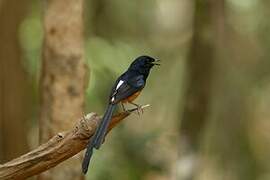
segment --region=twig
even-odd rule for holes
[[[40,173],[49,169],[57,165],[63,161],[73,156],[78,153],[85,148],[87,143],[89,139],[94,133],[97,125],[101,119],[98,115],[94,113],[90,113],[84,117],[79,120],[74,129],[64,132],[59,133],[53,137],[47,142],[41,145],[28,153],[6,163],[0,166],[0,180],[13,179],[24,179]],[[109,128],[108,132],[126,117],[131,113],[138,110],[137,107],[126,112],[119,113],[113,117],[111,122]],[[146,105],[141,107],[144,109],[150,105]]]

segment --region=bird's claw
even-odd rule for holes
[[[139,116],[144,113],[144,111],[142,107],[143,106],[138,105],[137,108],[137,112]]]

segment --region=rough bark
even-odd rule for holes
[[[19,44],[18,33],[19,26],[24,17],[27,8],[28,0],[17,1],[15,0],[2,0],[0,3],[0,21],[1,25],[0,32],[0,94],[0,163],[11,159],[27,151],[27,140],[26,121],[29,116],[29,108],[31,104],[30,95],[30,85],[27,79],[27,75],[23,68],[21,61],[22,57]]]
[[[72,0],[45,0],[44,19],[44,39],[43,56],[41,82],[41,103],[40,126],[40,142],[42,143],[46,141],[56,133],[71,128],[75,120],[80,117],[83,113],[85,95],[84,94],[87,79],[86,74],[86,67],[84,63],[83,42],[83,0],[74,1]],[[70,179],[74,180],[78,179],[82,179],[80,167],[80,156],[76,156],[59,167],[39,176],[39,179]],[[71,121],[67,121],[67,119],[71,119]]]
[[[94,133],[98,123],[100,122],[101,118],[94,113],[90,113],[84,117],[80,119],[74,128],[68,131],[58,133],[47,142],[40,146],[34,150],[22,156],[4,164],[0,166],[0,180],[15,179],[22,179],[27,178],[47,170],[55,166],[78,153],[85,148],[90,138]],[[129,111],[123,112],[118,114],[113,117],[111,122],[107,133],[132,112],[139,110],[136,108]],[[148,107],[147,105],[142,108]],[[81,168],[81,166],[78,167]]]

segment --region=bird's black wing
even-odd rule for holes
[[[113,103],[115,104],[122,100],[126,99],[127,98],[137,92],[143,89],[145,85],[145,81],[142,74],[130,77],[121,79],[122,78],[118,79],[118,80],[116,84],[112,90],[112,92],[110,96],[111,103]],[[118,83],[122,81],[123,81],[119,87],[117,87],[117,84],[120,84]]]

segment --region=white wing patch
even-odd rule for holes
[[[123,80],[120,80],[117,85],[115,90],[119,89],[120,87],[124,82]],[[112,103],[115,99],[114,95],[111,99],[111,101]]]
[[[112,103],[115,99],[115,97],[112,97],[111,100]]]
[[[116,87],[116,91],[124,82],[123,80],[120,80]]]

